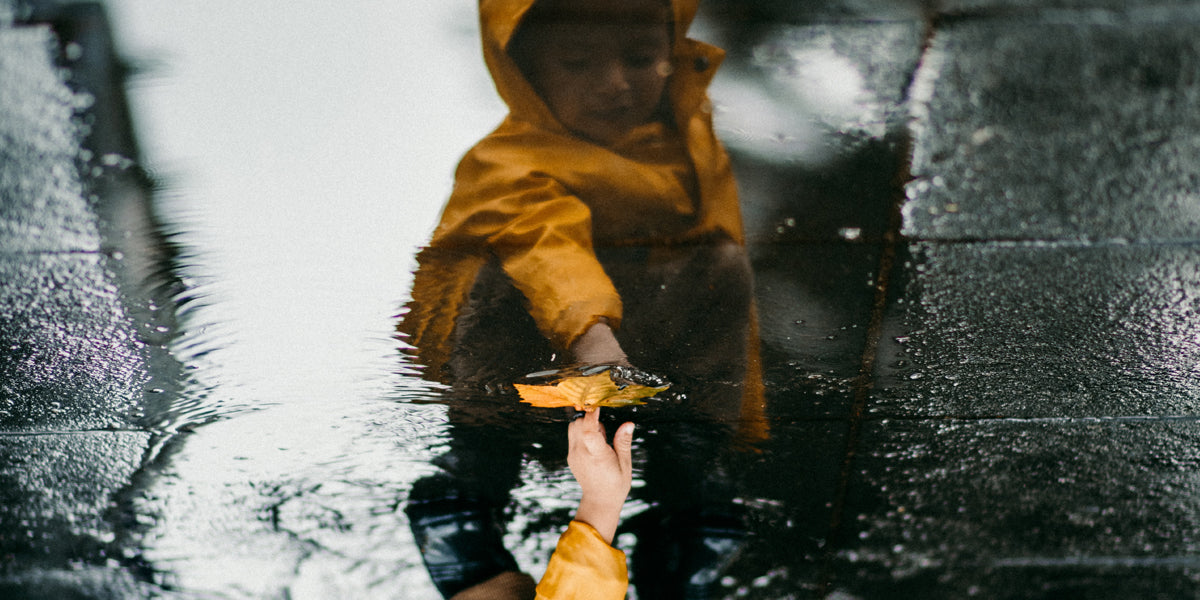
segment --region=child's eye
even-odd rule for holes
[[[656,56],[644,54],[626,56],[625,61],[629,67],[641,69],[652,66],[656,61]]]
[[[560,65],[565,69],[572,71],[578,71],[585,70],[589,65],[588,58],[568,58],[560,61]]]

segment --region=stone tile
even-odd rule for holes
[[[777,422],[773,426],[771,440],[763,445],[763,453],[742,456],[741,477],[747,484],[743,495],[751,535],[747,546],[729,573],[729,594],[739,598],[783,598],[802,590],[815,590],[820,580],[820,571],[832,513],[831,499],[834,495],[841,472],[849,426],[843,421],[809,421]]]
[[[1195,167],[1200,161],[1200,37],[1194,35],[1200,22],[1200,10],[1142,12],[1117,18],[1089,12],[1055,13],[1057,17],[951,20],[938,30],[913,86],[914,152],[903,233],[925,239],[1083,239],[1196,240],[1200,229],[1200,178]]]
[[[891,140],[867,140],[846,153],[819,165],[773,164],[748,155],[735,154],[733,159],[740,190],[747,237],[751,243],[763,245],[823,242],[880,242],[888,229],[895,204],[904,191],[894,185],[905,147]]]
[[[130,569],[119,566],[107,567],[80,567],[60,569],[30,568],[20,572],[0,575],[0,596],[8,600],[64,600],[119,599],[124,600],[160,598],[165,597],[162,589],[142,580]]]
[[[1157,597],[1174,589],[1189,598],[1200,591],[1196,573],[1200,563],[1200,421],[1189,419],[1100,419],[880,421],[865,422],[850,487],[843,534],[836,542],[836,586],[856,597],[876,597],[884,589],[901,594],[887,597],[959,598],[971,593],[990,598],[1058,598],[1052,591],[1084,590],[1088,598]],[[1155,592],[1122,597],[1121,592]]]
[[[14,573],[14,565],[23,569],[39,566],[61,567],[69,562],[106,565],[109,559],[120,560],[117,537],[119,532],[112,510],[115,494],[125,488],[140,465],[151,435],[143,432],[85,432],[66,434],[0,434],[0,536],[0,563],[5,573]]]
[[[1048,600],[1071,599],[1105,600],[1146,599],[1169,600],[1194,597],[1200,593],[1200,561],[1190,557],[1169,557],[1142,561],[1120,558],[1050,560],[1036,559],[1032,563],[1002,561],[997,566],[972,566],[962,569],[932,568],[916,573],[903,572],[893,575],[884,567],[863,564],[853,571],[848,569],[839,575],[843,578],[826,597],[840,599],[876,598],[946,600],[959,600],[963,598],[984,598],[998,600]]]
[[[881,249],[871,244],[779,244],[754,248],[756,292],[769,413],[782,418],[848,415],[853,395],[850,383],[859,374],[874,298],[874,288]]]
[[[129,323],[116,290],[101,263],[102,257],[92,254],[0,254],[0,335],[0,428],[11,431],[48,431],[131,427],[138,420],[146,377],[142,347]]]
[[[907,163],[907,87],[919,62],[924,42],[924,23],[918,20],[748,26],[735,20],[718,22],[718,42],[728,49],[728,57],[713,83],[714,120],[723,143],[730,149],[739,183],[748,238],[756,242],[807,240],[880,239],[888,225],[893,205],[904,193],[895,182]]]
[[[99,246],[99,234],[77,170],[80,157],[79,134],[73,118],[81,100],[65,84],[52,60],[54,37],[47,27],[0,28],[0,104],[0,249],[9,252],[96,250]]]
[[[1200,251],[1196,246],[1005,243],[944,245],[914,242],[909,259],[898,261],[894,298],[890,302],[876,364],[876,389],[868,411],[888,416],[1063,417],[1149,415],[1192,415],[1200,413]]]

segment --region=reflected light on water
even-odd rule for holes
[[[750,64],[739,64],[735,59],[717,75],[711,92],[718,109],[715,118],[719,131],[730,147],[765,161],[820,166],[837,157],[835,138],[841,134],[878,138],[885,136],[887,126],[883,102],[869,89],[864,76],[855,62],[835,49],[830,35],[815,35],[810,38],[792,39],[786,29],[765,38],[753,48]]]
[[[208,354],[186,365],[216,387],[204,392],[221,405],[262,408],[198,428],[167,447],[154,475],[131,502],[152,524],[144,534],[144,552],[164,583],[189,593],[258,597],[436,598],[398,507],[413,479],[429,472],[444,429],[444,407],[396,403],[433,394],[431,385],[401,376],[393,320],[408,291],[415,247],[425,242],[452,183],[453,167],[467,147],[496,125],[504,114],[480,58],[471,0],[404,2],[361,0],[341,3],[239,2],[112,0],[108,5],[121,52],[137,70],[128,87],[146,167],[162,184],[157,208],[186,250],[181,275],[198,289],[184,340]],[[186,363],[189,352],[174,348]]]
[[[461,16],[475,11],[473,2],[425,2],[423,7],[368,1],[308,6],[300,11],[290,2],[222,3],[115,0],[110,7],[124,53],[147,70],[131,82],[133,107],[150,170],[166,184],[159,210],[182,230],[181,241],[197,250],[196,274],[209,281],[209,301],[204,320],[219,324],[235,338],[220,351],[225,377],[245,384],[254,403],[326,399],[361,383],[365,372],[385,372],[378,360],[393,360],[389,322],[407,291],[413,248],[424,242],[449,191],[454,164],[465,149],[498,122],[503,112],[480,61],[476,35]]]

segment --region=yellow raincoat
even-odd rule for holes
[[[534,0],[479,0],[484,57],[498,91],[510,111],[499,127],[468,151],[457,168],[454,189],[428,246],[420,253],[410,301],[398,328],[415,350],[417,361],[426,366],[426,375],[441,380],[452,349],[455,326],[481,268],[494,257],[528,301],[528,309],[542,334],[561,351],[602,317],[617,329],[622,317],[622,300],[595,254],[595,246],[650,246],[722,239],[744,244],[739,202],[728,156],[715,137],[707,88],[724,55],[722,50],[684,36],[696,13],[698,0],[670,0],[673,17],[672,73],[667,92],[672,123],[653,123],[638,128],[608,148],[572,135],[554,116],[507,52],[507,46]],[[561,538],[537,591],[538,599],[623,599],[628,585],[624,554],[608,545],[589,525],[573,521]],[[752,441],[766,437],[760,382],[745,394],[739,438]],[[751,345],[751,371],[758,375],[756,343]]]
[[[537,587],[537,600],[618,600],[625,597],[628,586],[628,578],[624,553],[608,545],[590,525],[577,521],[572,521],[559,540],[545,572]]]
[[[536,585],[528,574],[513,572],[504,573],[455,595],[449,600],[528,600],[536,595],[535,600],[619,600],[625,597],[628,587],[628,579],[625,554],[607,544],[594,528],[584,522],[572,521],[560,538],[541,581]]]
[[[411,301],[399,329],[416,349],[418,362],[425,365],[427,376],[443,380],[441,369],[449,357],[455,324],[480,269],[493,255],[528,301],[529,311],[543,335],[561,351],[602,317],[618,328],[621,320],[622,301],[592,249],[601,245],[660,245],[718,236],[743,243],[739,203],[728,157],[714,135],[706,89],[723,55],[721,49],[684,37],[697,9],[697,0],[674,0],[673,73],[667,90],[673,125],[655,123],[639,128],[611,147],[602,147],[573,135],[560,124],[505,49],[533,0],[480,0],[480,10],[484,57],[496,86],[511,112],[497,129],[472,148],[459,163],[453,192],[428,247],[419,254]]]

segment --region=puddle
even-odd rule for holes
[[[507,526],[504,542],[522,569],[538,578],[579,497],[565,465],[565,416],[519,405],[512,393],[463,393],[420,378],[394,331],[414,276],[416,249],[427,241],[453,182],[454,164],[505,115],[479,56],[476,27],[461,18],[477,9],[466,0],[424,2],[420,9],[361,2],[300,11],[281,0],[214,11],[205,3],[116,0],[107,3],[117,35],[135,73],[127,86],[154,198],[152,214],[128,165],[112,159],[113,185],[134,181],[134,190],[108,189],[106,195],[132,197],[105,209],[108,264],[134,285],[126,300],[149,348],[154,377],[142,424],[156,434],[151,455],[117,508],[128,521],[125,564],[139,564],[167,596],[285,598],[437,598],[404,515],[414,484],[454,463],[495,482]],[[813,587],[831,511],[823,496],[796,488],[832,490],[841,467],[846,418],[871,307],[881,232],[893,190],[883,176],[874,202],[807,220],[811,230],[767,235],[815,243],[807,257],[781,250],[752,253],[762,311],[766,399],[788,401],[749,419],[705,411],[742,391],[743,374],[678,379],[679,402],[699,409],[681,420],[660,405],[609,411],[606,418],[638,420],[634,490],[617,543],[646,574],[647,548],[666,539],[653,519],[672,508],[714,496],[745,520],[755,541],[718,583],[728,596],[769,598]],[[880,129],[841,131],[825,131],[838,140],[839,160],[820,164],[847,173],[895,166],[893,141]],[[795,227],[798,208],[789,204],[758,218]],[[885,110],[857,93],[846,95],[844,110]],[[855,69],[828,43],[819,60]],[[812,180],[825,197],[835,197],[841,183]],[[731,360],[725,357],[692,368],[711,373]],[[784,194],[775,183],[763,196]],[[861,133],[862,144],[841,143]]]

